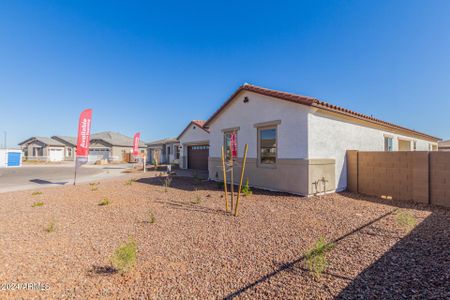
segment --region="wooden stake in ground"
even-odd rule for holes
[[[241,191],[243,180],[245,169],[247,156],[248,148],[248,144],[245,144],[244,155],[242,163],[240,179],[240,183],[239,184],[237,198],[236,203],[234,216],[238,216],[238,209]]]
[[[231,154],[230,167],[230,182],[231,200],[231,212],[232,212],[234,205],[234,159],[232,155],[233,154]],[[231,145],[230,147],[230,151],[231,151]]]
[[[224,147],[222,145],[221,151],[222,165],[223,171],[224,189],[226,205],[226,212],[229,212],[228,200],[227,185],[227,181],[226,168],[224,151]]]

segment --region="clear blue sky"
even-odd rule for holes
[[[450,1],[245,1],[207,1],[203,2],[183,1],[145,1],[35,1],[5,0],[0,2],[0,143],[4,142],[2,131],[7,130],[9,147],[33,135],[76,135],[78,114],[85,108],[93,108],[93,131],[118,131],[128,135],[140,130],[145,141],[178,135],[191,119],[207,119],[232,92],[244,82],[311,96],[445,139],[450,139]]]

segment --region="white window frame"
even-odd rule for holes
[[[389,135],[384,135],[383,137],[384,147],[384,151],[387,152],[394,152],[394,137]],[[391,148],[389,151],[389,144],[386,144],[386,141],[389,140],[391,141]]]
[[[238,155],[239,151],[239,141],[238,134],[239,128],[229,128],[231,129],[226,129],[222,130],[223,134],[223,143],[225,159],[230,159],[231,157],[231,153],[228,152],[230,147],[227,147],[227,145],[226,140],[227,142],[226,136],[230,134],[235,133],[236,135],[236,151]]]
[[[266,125],[257,127],[257,166],[259,167],[272,168],[276,168],[278,164],[279,159],[278,156],[278,149],[279,151],[278,142],[278,124],[273,124],[269,125]],[[260,160],[262,159],[261,154],[261,141],[260,137],[261,131],[266,130],[272,130],[270,129],[275,129],[275,151],[276,149],[275,156],[275,163],[264,163]]]

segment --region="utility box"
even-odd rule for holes
[[[13,167],[21,167],[22,165],[22,152],[21,150],[13,149],[0,149],[0,168]]]

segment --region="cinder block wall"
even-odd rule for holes
[[[368,152],[348,151],[347,155],[348,175],[348,190],[354,192],[389,199],[395,199],[403,201],[411,201],[419,203],[437,205],[450,207],[450,153],[442,152]]]
[[[430,189],[431,203],[437,205],[448,207],[450,207],[450,152],[430,152]]]

